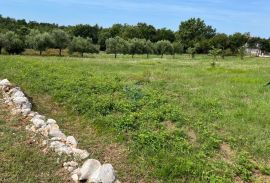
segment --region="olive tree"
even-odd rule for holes
[[[129,54],[133,55],[132,56],[133,59],[134,57],[134,55],[137,54],[142,54],[144,53],[144,49],[146,40],[142,39],[135,38],[130,40],[129,41]]]
[[[175,58],[175,54],[182,54],[184,51],[184,47],[182,43],[178,41],[177,41],[173,43],[173,54]]]
[[[193,60],[195,58],[196,48],[194,47],[190,47],[187,49],[187,53],[192,56],[191,57]]]
[[[212,48],[209,52],[209,55],[212,56],[213,56],[213,60],[216,61],[217,61],[218,56],[221,55],[222,51],[222,49],[217,48],[213,47]]]
[[[149,54],[150,54],[154,53],[155,49],[155,47],[153,43],[149,40],[148,39],[145,43],[144,48],[144,53],[147,54],[147,58],[149,58]]]
[[[5,45],[5,35],[1,33],[0,34],[0,55],[2,53],[2,49]]]
[[[246,53],[246,48],[247,47],[243,46],[241,47],[240,47],[238,51],[239,53],[240,59],[243,60],[244,60],[244,57]]]
[[[67,48],[67,45],[68,47],[70,41],[69,38],[68,34],[64,31],[60,29],[57,29],[53,30],[51,34],[53,43],[53,47],[57,49],[59,49],[59,56],[63,55],[62,54],[62,50],[66,48]]]
[[[162,41],[158,41],[156,44],[156,50],[159,55],[161,55],[161,58],[163,58],[163,55],[166,54],[172,54],[173,52],[173,47],[170,41],[166,40],[160,40]]]
[[[23,52],[25,48],[25,46],[23,42],[16,33],[12,32],[13,31],[8,31],[4,36],[5,42],[4,47],[6,51],[10,54],[19,54]]]
[[[106,52],[110,54],[110,53],[114,54],[115,58],[117,58],[117,54],[124,53],[126,53],[128,50],[127,46],[127,42],[125,40],[118,36],[114,37],[116,38],[110,38],[106,40]]]
[[[84,53],[97,53],[99,52],[99,48],[95,45],[92,43],[92,39],[88,38],[84,39],[86,38],[78,37],[74,37],[69,46],[69,52],[72,53],[76,52],[80,53],[83,58],[83,56]]]
[[[50,34],[46,32],[44,33],[40,33],[39,31],[35,30],[31,30],[30,34],[26,37],[26,41],[29,47],[34,49],[35,50],[39,51],[39,54],[42,55],[42,52],[47,50],[53,44],[51,35]]]

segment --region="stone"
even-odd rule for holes
[[[36,114],[33,118],[42,119],[40,120],[46,121],[46,117],[37,113]]]
[[[72,179],[75,183],[79,183],[79,178],[77,174],[73,174],[71,177]]]
[[[11,98],[24,97],[25,97],[24,93],[22,91],[18,90],[14,92],[10,92],[12,93]],[[13,89],[12,88],[12,90],[13,90]]]
[[[20,107],[23,105],[21,104],[25,104],[28,103],[28,99],[25,97],[15,97],[17,98],[13,98],[13,101],[16,106]]]
[[[112,165],[110,164],[103,164],[100,168],[98,172],[98,175],[96,180],[94,181],[105,183],[114,183],[116,179],[115,172]]]
[[[77,158],[78,158],[82,160],[87,158],[88,156],[89,158],[89,153],[85,150],[78,149],[76,148],[72,148],[73,153],[76,159]]]
[[[88,180],[89,176],[90,178],[91,176],[94,172],[98,171],[101,166],[101,164],[98,160],[92,159],[88,159],[88,160],[84,162],[84,163],[80,169],[80,175],[79,179],[80,181],[84,180]]]
[[[70,161],[72,162],[67,162],[63,164],[64,168],[70,172],[72,172],[78,167],[78,163],[74,161]]]
[[[48,119],[47,122],[47,124],[56,124],[56,121],[53,119]]]
[[[6,79],[2,80],[0,82],[0,87],[9,86],[11,86],[11,83]]]
[[[71,172],[72,176],[74,174],[78,174],[76,175],[80,176],[80,168],[78,168]]]
[[[33,124],[34,124],[36,128],[40,128],[46,125],[45,121],[41,119],[37,118],[34,118],[31,120]]]
[[[77,167],[78,165],[78,163],[74,161],[69,161],[71,162],[66,162],[62,165],[65,167],[69,167],[69,166],[73,167]]]
[[[77,143],[76,139],[72,136],[68,136],[66,139],[66,141],[67,145],[72,146],[70,147],[76,148],[78,143]]]
[[[33,118],[35,116],[39,113],[32,111],[28,114],[28,116]]]
[[[60,138],[65,141],[66,140],[66,136],[65,135],[61,130],[57,129],[51,129],[53,130],[49,130],[49,136],[53,137],[57,137]]]
[[[23,115],[24,116],[28,116],[29,113],[30,115],[31,109],[27,108],[29,109],[22,109],[21,112]]]
[[[64,143],[58,141],[54,141],[50,143],[50,148],[54,149],[55,152],[59,154],[57,155],[61,155],[64,154],[68,155],[72,154],[72,149],[64,144]]]

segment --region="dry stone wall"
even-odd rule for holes
[[[19,87],[15,87],[6,79],[0,81],[0,88],[2,92],[4,98],[3,102],[10,106],[12,110],[10,111],[14,115],[22,115],[29,119],[29,125],[26,126],[26,130],[27,130],[31,133],[41,134],[44,140],[42,145],[47,145],[49,148],[60,156],[65,155],[72,157],[73,161],[63,163],[64,168],[71,174],[71,178],[76,182],[80,182],[80,181],[92,183],[118,183],[120,182],[116,179],[116,175],[113,166],[110,164],[102,164],[97,160],[93,159],[89,159],[89,153],[85,150],[79,149],[77,140],[72,136],[66,136],[60,129],[56,121],[39,114],[38,112],[32,111],[32,104],[23,92]],[[81,162],[83,160],[84,162],[80,168],[79,163],[75,162],[77,161]]]

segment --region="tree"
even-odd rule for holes
[[[184,48],[181,42],[177,41],[176,41],[172,43],[173,47],[173,54],[175,58],[175,54],[182,54],[184,52]]]
[[[234,54],[236,54],[240,49],[242,47],[246,44],[249,39],[250,35],[247,33],[243,34],[239,33],[235,33],[235,34],[229,36],[230,44],[229,46]]]
[[[247,47],[243,46],[239,48],[239,52],[238,50],[241,60],[244,60],[244,57],[246,53],[246,48]]]
[[[158,42],[157,41],[167,40],[171,42],[174,42],[175,40],[175,36],[174,32],[168,29],[164,28],[160,29],[159,28],[156,32],[156,35],[154,37],[154,41]]]
[[[269,53],[270,51],[270,39],[263,39],[260,41],[260,45],[259,48],[264,52],[265,52]]]
[[[215,37],[216,30],[210,26],[206,25],[204,21],[199,18],[192,18],[188,20],[181,22],[180,27],[179,25],[179,30],[177,34],[177,39],[183,43],[185,49],[190,48],[188,47],[193,47],[194,44],[206,39],[206,40],[212,38],[214,35]]]
[[[66,48],[67,48],[67,47],[69,43],[69,39],[68,34],[64,31],[60,29],[56,29],[52,31],[51,36],[52,34],[52,39],[54,47],[54,48],[59,49],[59,56],[63,55],[62,54],[62,50]]]
[[[5,41],[5,50],[10,54],[19,54],[23,52],[25,47],[25,46],[23,42],[16,33],[15,33],[11,31],[10,31],[6,33],[4,37]]]
[[[96,44],[98,41],[98,34],[100,30],[100,29],[98,25],[90,26],[92,25],[88,25],[78,24],[80,25],[73,26],[70,31],[72,35],[76,37],[91,38],[94,44]]]
[[[69,46],[69,52],[72,53],[76,52],[80,53],[83,58],[83,56],[84,53],[98,53],[99,51],[99,50],[96,45],[93,44],[91,39],[89,38],[85,38],[87,39],[80,37],[74,37]]]
[[[147,54],[147,58],[149,58],[149,54],[150,54],[154,53],[155,49],[154,44],[149,40],[145,42],[144,50],[144,54],[145,52]]]
[[[156,30],[154,26],[146,24],[147,23],[138,23],[137,25],[139,37],[138,38],[144,39],[152,41],[154,41],[154,38],[156,34]]]
[[[170,41],[166,40],[160,40],[162,41],[158,41],[156,44],[156,47],[157,53],[161,55],[161,58],[163,58],[163,55],[166,54],[172,54],[173,52],[173,47]]]
[[[39,54],[42,55],[42,52],[47,50],[51,45],[52,47],[52,39],[50,34],[46,32],[44,33],[40,33],[40,32],[35,30],[31,30],[30,34],[26,37],[26,41],[29,46],[35,50],[39,51]]]
[[[0,34],[0,55],[2,53],[2,49],[5,45],[5,35],[1,33]]]
[[[230,44],[229,37],[225,34],[218,34],[214,36],[210,41],[210,45],[215,48],[221,49],[222,51],[221,50],[221,55],[222,59],[224,59],[227,51],[226,51],[229,47],[229,42]]]
[[[187,49],[187,53],[190,54],[192,59],[196,58],[195,57],[196,49],[195,47],[190,47]]]
[[[106,40],[112,37],[112,36],[109,29],[103,29],[99,32],[98,37],[98,43],[100,46],[100,50],[105,51],[106,49]]]
[[[218,56],[222,53],[222,49],[217,48],[213,47],[212,48],[209,52],[209,55],[214,57],[213,58],[212,66],[215,66],[215,62],[217,61]]]
[[[108,38],[110,39],[106,40],[106,51],[107,53],[111,53],[115,55],[115,58],[117,58],[117,54],[126,52],[126,48],[127,44],[125,40],[118,36],[114,38]]]
[[[137,54],[143,54],[144,52],[145,44],[146,40],[142,39],[139,39],[136,38],[129,40],[129,52],[132,56],[133,59],[134,57],[134,55]]]

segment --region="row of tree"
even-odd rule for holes
[[[92,25],[58,26],[57,24],[39,23],[31,21],[27,22],[24,20],[17,20],[0,16],[0,39],[6,38],[5,44],[1,40],[0,44],[5,45],[7,51],[10,53],[18,53],[22,47],[29,48],[33,48],[42,52],[43,51],[48,48],[58,48],[61,56],[62,49],[69,47],[70,52],[74,52],[80,50],[80,53],[87,52],[98,52],[98,50],[112,52],[110,46],[121,39],[122,45],[126,45],[125,50],[121,51],[117,51],[117,53],[128,53],[128,50],[134,50],[130,52],[132,55],[137,54],[142,52],[146,53],[146,51],[133,51],[139,47],[143,47],[139,45],[145,45],[145,42],[153,44],[153,53],[163,54],[174,54],[174,45],[180,45],[181,49],[185,53],[208,53],[214,47],[222,50],[222,55],[235,54],[239,53],[239,49],[244,46],[251,48],[259,49],[264,52],[270,52],[270,39],[256,37],[252,37],[247,33],[236,33],[232,35],[217,33],[213,27],[206,25],[204,20],[192,18],[186,21],[181,22],[179,26],[179,30],[175,32],[165,28],[157,29],[153,26],[145,23],[138,23],[137,25],[115,24],[109,28],[103,28],[97,25],[91,26]],[[159,51],[160,44],[165,42],[166,42],[166,45],[172,44],[163,51]]]

